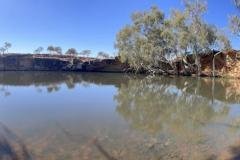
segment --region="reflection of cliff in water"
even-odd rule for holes
[[[46,88],[49,93],[60,90],[61,89],[61,85],[64,84],[70,89],[74,88],[77,84],[81,84],[81,85],[86,87],[90,84],[105,85],[114,85],[118,88],[120,84],[125,82],[128,76],[123,76],[122,74],[114,73],[116,74],[108,73],[80,73],[74,72],[70,73],[64,72],[0,72],[0,92],[2,92],[4,96],[8,96],[12,93],[10,92],[12,91],[8,90],[7,86],[29,86],[34,85],[37,89],[37,91],[41,91],[43,87],[47,87]]]
[[[93,83],[101,85],[101,84],[106,85],[117,85],[124,81],[126,77],[121,74],[115,73],[116,74],[108,73],[88,73],[70,72],[72,73],[66,72],[0,72],[0,83],[1,85],[22,86],[28,86],[32,85],[39,86],[46,86],[54,84],[60,84],[65,83],[69,85],[70,86],[79,83],[85,82],[89,83]]]
[[[31,155],[28,150],[24,143],[22,142],[20,138],[11,131],[8,127],[1,123],[0,124],[0,159],[3,160],[32,160]]]
[[[137,83],[144,79],[150,79],[140,75],[135,75],[104,73],[82,73],[50,72],[0,72],[0,92],[3,92],[7,97],[12,93],[4,86],[28,86],[33,85],[37,87],[46,87],[49,92],[56,91],[60,89],[62,84],[66,84],[69,89],[74,88],[76,84],[80,84],[84,86],[88,86],[89,84],[106,85],[113,85],[118,88],[123,84],[127,85],[131,80]],[[223,102],[234,103],[240,103],[240,80],[213,79],[208,78],[204,79],[203,78],[199,79],[188,77],[156,77],[154,78],[150,78],[153,82],[157,82],[163,86],[174,86],[178,89],[191,95],[198,95],[213,100],[211,101],[218,100]]]

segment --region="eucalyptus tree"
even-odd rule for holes
[[[82,51],[78,54],[84,56],[88,57],[90,57],[88,56],[92,54],[91,50],[84,50]]]
[[[198,58],[200,53],[206,52],[212,49],[217,49],[221,51],[231,50],[231,44],[227,36],[221,31],[214,26],[206,23],[202,20],[201,15],[205,10],[206,4],[199,2],[203,1],[185,1],[186,9],[182,12],[177,10],[173,10],[170,18],[172,30],[174,34],[176,46],[176,52],[182,56],[192,52],[195,56],[195,62],[198,67],[198,74],[200,74],[200,62]]]
[[[39,47],[35,50],[34,51],[35,54],[39,54],[43,52],[44,48],[43,47]]]
[[[56,54],[62,54],[62,48],[58,46],[53,48],[55,49],[54,50]]]
[[[51,45],[47,47],[47,50],[51,55],[54,51],[54,46]]]
[[[156,7],[152,7],[149,11],[133,13],[132,18],[132,24],[126,26],[122,29],[120,31],[117,35],[117,39],[115,45],[118,50],[118,52],[122,62],[128,62],[131,67],[138,71],[142,69],[147,70],[154,67],[159,67],[159,61],[165,61],[166,59],[165,57],[171,54],[174,50],[172,47],[174,46],[173,39],[173,35],[169,29],[170,25],[169,21],[165,20],[164,13]]]
[[[225,32],[222,32],[218,31],[217,36],[216,49],[217,47],[219,51],[220,50],[219,52],[213,55],[212,66],[212,76],[215,77],[215,60],[217,56],[221,53],[223,52],[221,51],[228,51],[232,49],[232,47],[230,41],[224,33]]]
[[[197,67],[197,72],[199,76],[201,73],[201,69],[200,54],[208,52],[213,49],[217,49],[221,51],[225,51],[231,49],[231,44],[227,36],[214,25],[206,23],[203,18],[203,16],[206,12],[207,8],[207,3],[203,0],[185,0],[184,2],[185,8],[183,12],[179,11],[174,11],[172,14],[171,19],[173,31],[175,34],[177,44],[177,52],[181,53],[184,51],[183,53],[193,53],[195,56],[195,63]]]
[[[58,46],[57,47],[50,45],[49,47],[48,45],[47,51],[51,54],[62,54],[62,48]]]
[[[8,42],[5,42],[2,48],[1,46],[0,49],[1,54],[9,53],[8,52],[9,48],[13,47],[12,46],[12,44]]]
[[[232,26],[230,26],[233,33],[239,37],[240,37],[240,19],[237,15],[233,15],[231,18],[230,24],[231,23],[230,25]]]
[[[190,0],[186,0],[184,1],[185,7],[185,12],[187,15],[187,22],[189,26],[189,33],[190,39],[189,48],[191,52],[195,55],[195,63],[197,66],[197,72],[199,76],[201,73],[201,66],[199,54],[203,53],[204,52],[208,52],[215,45],[217,38],[217,29],[215,26],[205,23],[203,19],[203,15],[205,14],[207,9],[207,5],[205,1],[201,0],[196,0],[192,1]]]
[[[218,30],[217,35],[217,37],[216,48],[221,51],[228,51],[232,49],[231,43],[227,36],[224,34],[226,33],[220,30]]]
[[[122,62],[126,62],[137,71],[142,69],[147,70],[151,70],[153,67],[164,71],[164,67],[161,66],[163,61],[168,62],[169,57],[173,57],[182,56],[191,53],[195,55],[195,67],[199,76],[201,73],[201,69],[200,54],[208,52],[211,50],[216,48],[216,44],[220,42],[223,48],[229,48],[230,41],[223,35],[219,35],[217,27],[205,22],[203,17],[207,9],[207,3],[203,0],[185,0],[184,5],[185,7],[183,11],[173,10],[169,19],[165,19],[164,13],[160,11],[157,7],[152,7],[150,11],[140,12],[133,14],[131,24],[124,27],[117,35],[116,44],[115,44]]]
[[[175,38],[174,40],[175,42],[176,56],[183,56],[189,53],[189,49],[191,40],[191,36],[189,34],[190,30],[188,25],[187,22],[187,14],[178,10],[174,9],[171,13],[170,20],[171,28]]]
[[[76,49],[74,48],[70,48],[70,50],[69,48],[65,54],[73,56],[77,56],[78,53]]]
[[[8,53],[9,48],[13,47],[12,46],[12,44],[8,42],[5,42],[4,45],[5,51]]]
[[[97,57],[99,58],[106,59],[110,58],[109,54],[101,51],[101,52],[98,53]]]
[[[0,53],[3,54],[5,53],[6,49],[4,47],[0,47]]]
[[[240,37],[240,13],[238,14],[239,15],[233,15],[230,20],[230,26],[233,33],[239,37]],[[239,11],[240,12],[240,5],[240,0],[235,0],[235,5]]]

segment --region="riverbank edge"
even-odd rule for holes
[[[129,70],[129,66],[126,64],[121,62],[119,58],[117,57],[109,59],[101,59],[97,58],[81,57],[66,55],[40,54],[26,54],[12,53],[8,54],[0,55],[0,71],[52,71],[75,72],[92,72],[115,73],[121,73],[134,72],[133,70]],[[230,54],[223,53],[217,55],[217,57],[214,56],[214,54],[209,54],[201,55],[200,60],[201,58],[202,73],[201,71],[200,77],[213,77],[213,72],[212,68],[213,64],[213,58],[215,58],[215,77],[236,78],[240,79],[240,59],[237,58],[237,54],[234,54],[234,56],[229,56]],[[172,62],[171,66],[174,66],[174,68],[169,69],[165,72],[156,73],[156,75],[175,76],[183,76],[198,77],[195,71],[187,71],[186,66],[184,63],[185,61],[181,59],[177,59]],[[142,72],[137,73],[140,74],[152,74],[154,73]],[[164,64],[168,67],[169,64]],[[191,59],[187,61],[192,61]]]
[[[14,53],[16,54],[8,54],[0,55],[0,71],[54,71],[77,72],[100,72],[119,73],[123,73],[126,66],[122,63],[117,58],[113,59],[101,59],[84,57],[80,57],[64,55],[39,54],[20,54]]]

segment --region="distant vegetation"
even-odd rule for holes
[[[48,46],[47,51],[51,54],[62,54],[62,48],[58,46]]]
[[[101,59],[105,59],[110,58],[110,55],[107,53],[103,52],[99,52],[97,56],[97,57]]]
[[[93,54],[92,53],[92,51],[90,50],[84,50],[80,52],[79,55],[89,57],[89,55]]]
[[[59,46],[57,46],[49,45],[46,50],[47,52],[44,51],[44,47],[40,46],[33,51],[33,54],[49,54],[62,55],[63,53],[62,48]],[[74,48],[70,48],[63,54],[67,55],[75,57],[75,56],[88,57],[93,54],[91,50],[83,50],[79,52]],[[4,47],[0,47],[0,54],[7,54],[10,47],[11,49],[12,45],[12,44],[8,42],[5,42],[3,46]],[[96,58],[103,59],[114,58],[110,56],[111,55],[103,51],[97,53]]]
[[[12,46],[12,44],[8,42],[5,42],[3,46],[4,47],[0,47],[0,53],[3,54],[8,53],[9,48],[13,47]]]
[[[170,18],[166,18],[165,14],[156,6],[152,7],[150,10],[142,12],[137,12],[132,15],[132,23],[122,28],[118,34],[115,46],[117,48],[122,62],[126,62],[137,71],[144,70],[150,71],[155,68],[163,69],[161,66],[162,62],[168,62],[177,57],[182,57],[183,59],[185,55],[193,54],[195,58],[195,64],[199,75],[201,72],[201,65],[198,54],[210,52],[212,49],[223,51],[231,50],[231,45],[227,36],[225,36],[224,32],[215,26],[204,21],[203,17],[207,10],[207,3],[202,0],[184,0],[184,10],[173,9]],[[231,22],[234,33],[239,35],[240,25],[239,16],[235,15],[232,19]],[[236,5],[239,9],[239,0],[236,0]]]
[[[70,50],[69,48],[65,54],[74,56],[78,55],[78,53],[76,49],[74,48],[70,48]]]
[[[42,47],[38,47],[34,52],[35,54],[39,54],[43,52],[44,48]]]
[[[73,48],[69,48],[65,53],[65,55],[75,56],[88,57],[93,54],[91,50],[85,50],[78,52],[77,49]],[[62,52],[62,48],[60,47],[58,47],[50,45],[50,46],[47,47],[47,50],[49,54],[55,54],[59,55],[63,54]],[[98,52],[97,57],[97,58],[101,59],[105,59],[112,58],[109,53],[104,52],[100,51],[102,52]],[[36,54],[40,54],[43,53],[44,49],[43,47],[39,47],[32,53]]]

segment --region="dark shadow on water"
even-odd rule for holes
[[[233,156],[231,159],[232,160],[240,160],[240,146],[233,146],[235,147],[231,147],[230,149]]]
[[[208,156],[210,157],[206,159],[209,160],[240,160],[240,144],[236,144],[238,145],[233,145],[229,147],[225,150],[220,153],[219,155],[214,155]]]
[[[92,147],[90,146],[95,146],[97,149],[101,154],[102,155],[107,159],[105,160],[117,160],[117,159],[113,157],[115,156],[113,156],[102,146],[97,137],[94,137],[90,139],[88,143],[89,146]],[[61,131],[69,140],[70,141],[75,142],[79,140],[75,138],[75,135],[71,134],[67,129],[63,127],[60,123],[56,122],[56,125]],[[84,136],[86,140],[87,138],[88,140],[87,136]]]
[[[6,126],[4,124],[0,123],[0,160],[32,160],[32,157],[30,153],[25,145],[19,137],[14,133]]]
[[[227,153],[223,154],[224,156],[225,154],[226,158],[225,157],[221,158],[223,157],[219,157],[222,159],[233,160],[240,160],[240,144],[235,145],[231,146],[227,149]]]
[[[100,153],[108,160],[117,160],[117,159],[110,155],[106,150],[100,143],[97,139],[96,139],[94,143],[94,144]]]

